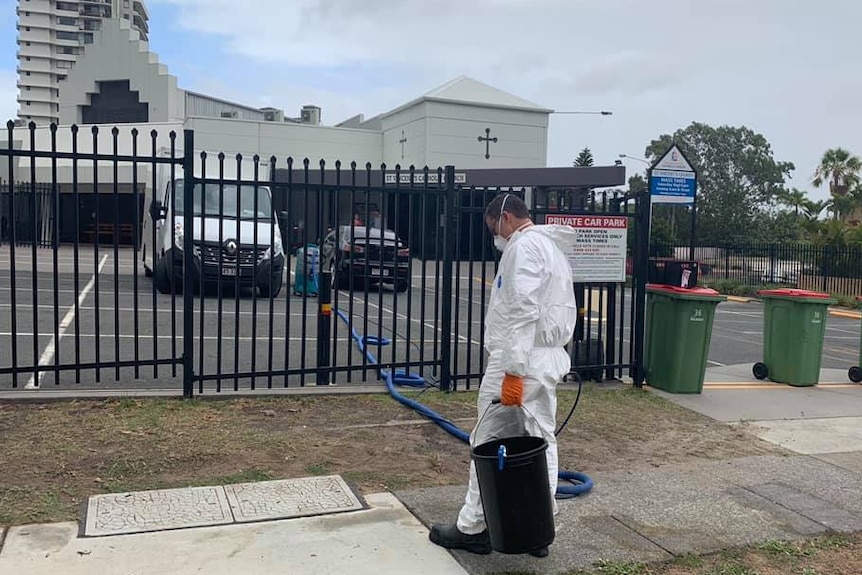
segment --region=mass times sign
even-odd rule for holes
[[[566,253],[572,269],[573,281],[581,283],[612,283],[625,281],[628,221],[628,217],[622,216],[556,215],[546,215],[546,224],[567,225],[575,229],[577,233],[575,245]]]

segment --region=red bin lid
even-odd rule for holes
[[[647,284],[647,289],[654,292],[659,292],[676,294],[681,295],[710,296],[716,296],[721,295],[715,289],[699,287],[693,288],[685,288],[673,285],[657,284]]]
[[[830,294],[798,289],[787,288],[785,289],[761,290],[757,292],[760,295],[768,296],[789,297],[816,299],[831,299]]]

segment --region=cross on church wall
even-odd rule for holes
[[[491,138],[490,135],[490,128],[485,128],[485,137],[479,136],[478,140],[480,143],[484,141],[486,145],[485,159],[490,159],[490,142],[497,143],[499,138],[495,137]]]
[[[405,144],[407,140],[404,129],[403,131],[402,129],[401,140],[400,138],[399,142],[401,145],[401,159],[404,160],[405,156]]]

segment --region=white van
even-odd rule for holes
[[[223,184],[197,184],[194,189],[193,272],[196,288],[202,275],[205,283],[223,283],[257,289],[263,297],[277,297],[283,285],[286,259],[280,227],[272,206],[271,192],[268,186],[257,185],[247,180],[252,171],[244,166],[240,185],[225,171]],[[156,168],[156,188],[147,190],[145,200],[146,211],[143,220],[142,257],[145,274],[152,278],[160,293],[171,293],[172,284],[182,286],[183,274],[184,207],[183,203],[184,177],[182,167],[159,164]],[[258,181],[266,181],[265,166],[260,166]],[[214,178],[208,172],[217,172],[214,168],[207,171],[207,178]],[[236,163],[225,161],[225,169],[230,164]],[[255,207],[255,188],[257,192],[257,203]],[[170,198],[175,189],[176,197]]]

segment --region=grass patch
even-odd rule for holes
[[[80,502],[94,494],[244,482],[334,474],[342,475],[364,493],[466,483],[470,458],[468,446],[385,394],[363,395],[267,397],[207,400],[131,398],[43,403],[0,403],[0,428],[5,442],[0,458],[0,525],[78,520]],[[585,383],[578,408],[568,427],[560,435],[560,455],[563,468],[576,461],[578,471],[586,472],[645,469],[661,464],[759,454],[775,448],[639,389],[607,390]],[[476,392],[404,391],[405,395],[418,400],[469,431],[476,420]],[[569,411],[577,392],[563,388],[558,395],[560,422]],[[677,448],[684,436],[687,450]]]

